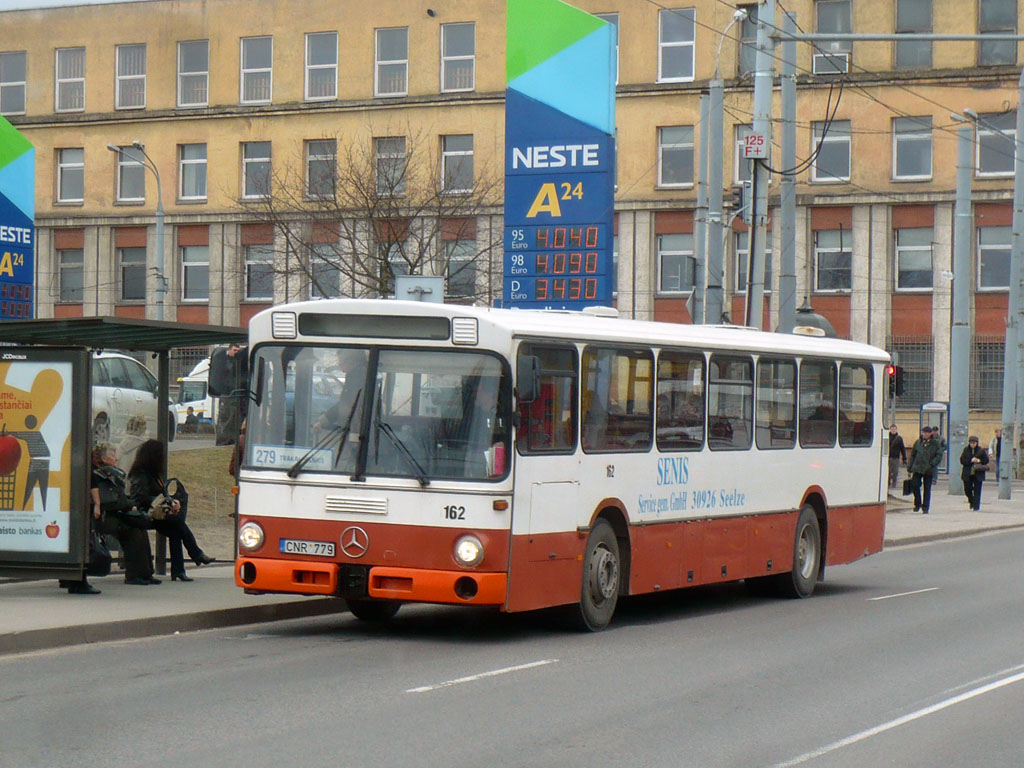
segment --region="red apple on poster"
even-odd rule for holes
[[[60,526],[54,521],[49,524],[45,526],[45,532],[47,537],[53,539],[57,538],[60,531]]]
[[[0,433],[0,475],[7,475],[14,471],[17,467],[21,458],[21,447],[17,439],[6,433],[6,426]]]

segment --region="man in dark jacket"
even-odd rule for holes
[[[971,510],[980,511],[980,502],[982,487],[985,477],[985,472],[990,459],[987,451],[979,446],[978,437],[971,435],[968,440],[968,444],[964,449],[960,457],[960,462],[963,467],[961,475],[965,495]]]
[[[888,484],[890,488],[897,484],[900,465],[906,466],[907,462],[907,458],[905,444],[902,436],[898,434],[898,429],[895,423],[890,426],[889,451],[889,467]]]
[[[938,441],[933,439],[931,426],[923,426],[921,432],[921,436],[912,447],[907,470],[911,473],[911,480],[915,506],[914,511],[921,511],[927,515],[929,511],[932,482],[942,458],[942,448]]]

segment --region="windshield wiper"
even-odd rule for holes
[[[339,449],[332,468],[336,468],[339,461],[349,434],[352,422],[362,390],[356,392],[353,404],[344,424],[331,427],[320,440],[301,457],[295,463],[287,472],[287,476],[294,479],[313,456],[325,447],[335,434],[341,433],[339,441]]]
[[[406,445],[398,436],[389,423],[383,421],[377,420],[376,425],[378,432],[383,432],[389,439],[395,447],[399,455],[414,469],[416,478],[423,487],[429,486],[429,480],[425,470]]]

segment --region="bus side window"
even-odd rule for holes
[[[836,443],[837,426],[836,421],[836,374],[834,362],[803,360],[800,366],[799,391],[799,441],[801,447],[833,447]]]
[[[583,417],[582,444],[585,451],[649,451],[652,441],[653,411],[653,355],[648,349],[615,349],[590,346],[583,351]]]
[[[523,454],[536,453],[569,452],[574,451],[576,442],[577,358],[575,348],[541,346],[533,344],[522,344],[520,354],[537,356],[540,361],[540,385],[538,397],[530,403],[519,403],[520,425],[517,436],[517,448]]]
[[[873,384],[872,369],[870,365],[863,364],[843,363],[840,372],[839,442],[841,446],[871,446],[873,439]]]
[[[711,355],[708,389],[708,445],[713,450],[745,450],[750,448],[752,443],[753,411],[753,362],[750,358],[724,355]]]
[[[656,429],[658,449],[662,451],[698,450],[702,447],[704,438],[704,396],[705,392],[704,359],[702,354],[662,350],[658,358],[657,371],[657,425]]]

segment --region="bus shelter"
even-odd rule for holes
[[[244,343],[247,335],[245,328],[111,317],[90,317],[0,322],[0,575],[37,578],[79,578],[88,556],[91,425],[91,351],[118,350],[153,354],[158,359],[156,438],[166,444],[173,426],[162,415],[169,400],[169,353],[173,348]]]

